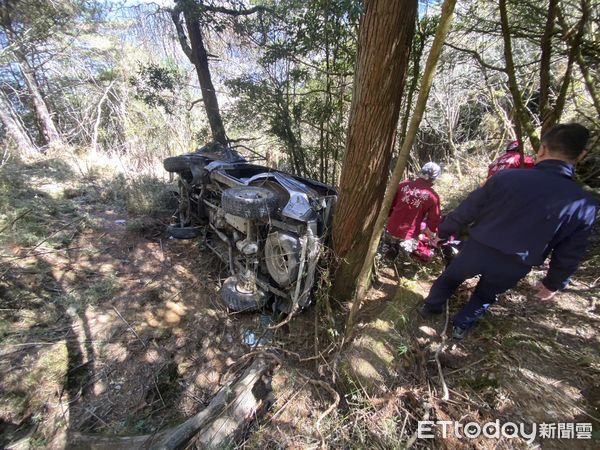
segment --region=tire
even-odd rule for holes
[[[198,237],[202,234],[200,227],[182,227],[174,225],[170,225],[167,229],[168,235],[176,239],[193,239]]]
[[[204,159],[197,156],[191,155],[178,155],[180,156],[169,157],[163,160],[163,165],[165,170],[169,172],[184,173],[192,173],[192,166],[200,167],[204,165]]]
[[[163,165],[166,171],[171,172],[181,172],[190,171],[190,164],[189,157],[183,155],[181,156],[169,157],[163,160]]]
[[[257,288],[255,292],[243,292],[238,289],[238,279],[234,275],[225,280],[220,290],[220,298],[223,306],[232,311],[238,312],[251,311],[255,311],[261,309],[266,304],[267,298],[267,292]]]
[[[294,234],[282,231],[278,231],[269,234],[266,239],[264,251],[267,270],[272,279],[281,287],[286,287],[297,280],[300,262],[300,252],[301,246],[298,237]]]
[[[264,188],[251,186],[245,187],[238,187],[226,189],[222,194],[221,203],[222,209],[227,213],[237,216],[249,219],[266,219],[272,216],[277,207],[277,197],[274,192]]]

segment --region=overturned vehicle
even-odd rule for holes
[[[326,239],[337,195],[335,189],[326,185],[248,162],[233,149],[219,144],[214,144],[201,148],[194,153],[166,158],[163,166],[168,172],[178,174],[179,205],[175,223],[169,226],[169,234],[177,239],[203,238],[205,243],[228,267],[230,275],[223,283],[219,294],[223,305],[233,311],[250,311],[272,306],[274,312],[291,313],[310,304],[317,263]]]

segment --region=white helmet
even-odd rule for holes
[[[429,162],[423,165],[419,174],[419,177],[428,180],[432,181],[439,177],[441,173],[441,169],[439,165],[433,162]]]

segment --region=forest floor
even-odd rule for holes
[[[260,332],[260,314],[229,314],[216,301],[223,266],[199,241],[172,241],[163,234],[171,206],[166,182],[154,178],[115,176],[59,158],[47,157],[31,163],[10,160],[0,170],[0,448],[65,447],[73,434],[129,435],[150,433],[178,422],[204,408],[218,390],[225,375],[243,355],[253,350],[243,343],[246,331]],[[441,339],[445,320],[422,320],[414,310],[441,269],[440,261],[423,267],[409,261],[386,262],[362,312],[355,341],[338,351],[344,311],[327,316],[319,290],[318,302],[274,334],[271,345],[283,363],[273,377],[276,402],[266,417],[249,432],[239,448],[317,448],[323,446],[345,448],[403,448],[415,435],[418,419],[468,422],[573,423],[592,424],[591,440],[536,439],[541,448],[597,448],[600,441],[600,315],[598,262],[600,253],[597,243],[570,289],[549,305],[533,300],[531,284],[544,272],[537,270],[493,307],[490,315],[462,342]],[[442,438],[438,428],[433,439],[417,439],[415,448],[527,448],[525,439]],[[465,284],[450,307],[450,314],[468,297],[469,284]],[[442,343],[438,358],[450,399],[442,400],[442,381],[434,355]],[[335,391],[341,396],[336,408],[330,411]],[[335,390],[326,390],[310,380],[325,382]]]

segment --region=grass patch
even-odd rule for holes
[[[552,353],[552,347],[545,343],[539,341],[527,335],[512,334],[505,337],[502,342],[504,347],[511,349],[515,349],[515,348],[528,350],[534,353]]]
[[[9,335],[12,329],[12,323],[7,320],[3,318],[0,318],[0,342],[3,342],[4,338]]]
[[[401,344],[396,347],[396,355],[397,357],[401,357],[407,354],[408,350],[409,350],[409,346],[405,344]]]
[[[79,205],[74,201],[63,196],[63,182],[75,182],[74,173],[68,164],[62,160],[45,160],[31,164],[26,164],[18,160],[11,161],[0,169],[0,229],[4,230],[0,237],[0,244],[24,247],[32,247],[42,243],[47,246],[60,248],[70,243],[80,224],[71,222],[81,215]]]
[[[112,275],[101,278],[86,286],[81,286],[81,288],[63,295],[58,300],[63,307],[72,309],[75,313],[79,313],[85,306],[95,306],[108,300],[112,300],[121,288],[121,284],[118,278]]]
[[[52,158],[27,164],[17,159],[13,159],[0,168],[0,229],[4,229],[0,236],[0,246],[34,247],[44,240],[43,245],[55,249],[63,248],[71,243],[78,232],[87,226],[94,226],[84,210],[92,206],[103,209],[124,210],[133,215],[156,218],[170,214],[176,207],[176,199],[169,184],[153,176],[126,173],[116,166],[95,166],[90,168],[85,176],[81,176],[65,161],[60,158]],[[139,224],[141,229],[148,224]],[[81,216],[82,222],[76,222]]]
[[[172,335],[172,331],[170,328],[164,327],[160,327],[153,330],[153,332],[152,339],[156,341],[164,340],[168,340]]]
[[[120,288],[120,284],[118,279],[112,275],[107,277],[106,277],[99,280],[90,285],[84,292],[84,298],[87,299],[87,303],[96,304],[106,300],[112,299],[116,293]]]
[[[25,247],[32,246],[42,240],[47,229],[44,221],[31,212],[36,208],[32,205],[29,207],[24,207],[16,209],[4,214],[0,214],[0,227],[5,230],[0,237],[0,242],[4,244],[14,244]]]
[[[46,346],[36,355],[27,355],[24,361],[28,363],[28,368],[25,372],[21,370],[11,375],[10,379],[4,379],[4,385],[5,393],[0,397],[3,412],[17,418],[24,418],[35,412],[41,411],[45,406],[47,401],[59,391],[64,382],[68,369],[68,352],[66,342],[62,341],[50,346]]]
[[[33,368],[26,376],[24,380],[24,384],[28,389],[33,390],[38,389],[49,383],[54,384],[58,383],[60,385],[68,369],[68,352],[65,343],[57,343],[57,344],[45,349],[42,351]]]
[[[358,385],[370,395],[380,394],[385,389],[385,385],[397,376],[402,371],[400,361],[410,350],[410,346],[406,344],[411,326],[411,317],[415,307],[423,298],[419,291],[418,285],[411,280],[401,279],[394,298],[377,316],[362,327],[360,335],[350,344],[345,352],[340,367],[343,374],[341,381],[344,385],[350,387]]]
[[[29,444],[31,448],[46,448],[46,447],[48,443],[47,439],[41,436],[35,436],[29,439]]]
[[[444,211],[450,211],[457,207],[468,194],[480,186],[485,177],[484,172],[478,173],[470,172],[461,177],[449,172],[444,172],[436,181],[433,187],[440,196],[442,207]]]
[[[169,212],[173,209],[173,201],[174,197],[172,191],[167,184],[155,178],[140,178],[136,179],[131,179],[127,185],[124,196],[127,211],[133,214],[154,216],[158,215],[162,215]]]
[[[461,379],[459,383],[463,386],[470,388],[477,392],[484,391],[490,389],[497,389],[499,386],[499,382],[495,377],[488,375],[483,375],[478,377],[470,378],[465,378]]]
[[[97,175],[91,179],[100,187],[93,191],[92,200],[104,204],[110,204],[115,207],[125,210],[131,214],[156,217],[170,212],[177,206],[172,189],[168,184],[157,178],[148,176],[138,177],[129,177],[124,174],[119,174],[110,178],[101,178]]]
[[[17,411],[21,412],[27,409],[28,403],[28,394],[24,390],[18,389],[8,391],[4,392],[0,399],[0,413],[4,418],[8,413],[13,414]]]
[[[137,235],[141,235],[160,234],[164,232],[165,228],[165,221],[160,219],[153,218],[142,216],[128,221],[126,225],[127,232]]]

